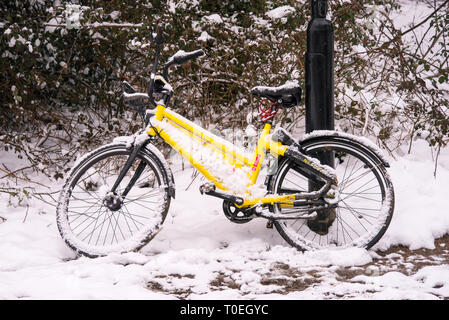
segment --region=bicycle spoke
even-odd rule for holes
[[[73,196],[73,200],[80,201],[84,202],[88,204],[95,204],[99,202],[99,201],[98,199],[95,203],[87,201],[86,199],[77,198]],[[73,194],[74,193],[81,193],[85,194],[84,192],[73,192],[72,190],[72,196]]]
[[[115,226],[113,230],[114,236],[116,232],[116,229],[118,228],[121,234],[123,239],[125,239],[125,238],[122,232],[119,224],[120,212],[121,211],[117,211],[117,214],[114,214],[113,216],[116,222]],[[118,244],[118,240],[116,236],[116,241]],[[112,242],[111,243],[112,245]]]
[[[377,184],[373,186],[366,189],[364,189],[360,191],[356,190],[352,191],[353,194],[356,191],[358,191],[359,194],[382,194],[379,192],[374,193],[368,192],[366,191],[369,191],[375,188],[378,188],[379,187]],[[349,194],[351,193],[341,192],[339,193],[342,194]],[[362,187],[366,185],[366,184],[362,186]]]
[[[358,190],[360,190],[362,188],[367,187],[370,183],[376,179],[375,175],[373,178],[372,178],[367,182],[366,182],[360,186],[356,189],[351,191],[353,193],[357,193],[355,192],[359,191],[360,194],[362,192]],[[373,189],[374,188],[378,187],[379,186],[375,185],[371,187],[370,187],[367,189],[362,190],[362,191],[369,190]],[[339,189],[342,191],[346,189],[344,188]],[[341,191],[340,193],[342,193]]]
[[[91,218],[91,216],[87,215],[87,217],[84,215],[78,215],[80,216],[70,222],[73,224],[73,222],[77,220],[77,219],[81,217],[85,217],[85,219],[75,227],[72,228],[73,232],[76,229],[86,221],[90,219],[88,218]],[[95,213],[99,212],[101,210],[101,206],[96,212],[93,213]]]
[[[139,227],[136,224],[136,222],[142,225],[146,225],[145,224],[133,218],[132,215],[126,207],[124,207],[127,212],[128,217],[132,220],[135,225],[138,231]],[[123,210],[122,212],[124,214],[125,214]]]
[[[349,210],[352,210],[360,214],[361,215],[372,218],[372,219],[376,219],[377,217],[378,216],[373,216],[367,213],[365,213],[361,212],[350,206],[345,202],[343,201],[346,205],[347,206],[338,206],[341,208]],[[376,210],[372,209],[374,211],[379,211],[379,209]]]
[[[101,228],[98,234],[97,240],[95,244],[96,245],[98,245],[98,242],[100,238],[101,233],[102,233],[105,222],[106,222],[107,216],[108,211],[105,211],[103,222],[101,224]]]
[[[99,199],[95,204],[91,205],[85,212],[88,212],[90,208],[91,208],[97,205],[100,201]],[[78,219],[80,217],[84,215],[84,213],[80,213],[79,216],[71,221],[72,223]],[[75,211],[69,210],[67,211],[69,212],[73,212],[77,213]]]
[[[298,234],[299,232],[302,228],[305,224],[306,226],[306,224],[304,221],[299,228],[300,229],[297,229]],[[299,220],[298,218],[297,222]]]
[[[379,209],[369,208],[363,208],[355,207],[351,207],[352,209],[359,210],[364,210],[375,211],[379,211]],[[339,205],[339,207],[344,208],[345,208],[345,206]],[[344,202],[346,205],[346,202],[345,201],[341,201]]]
[[[128,229],[132,236],[133,234],[133,233],[126,217],[126,215],[121,209],[119,210],[121,214],[122,214],[127,226],[128,226]],[[137,226],[136,227],[137,229]]]
[[[77,234],[77,236],[81,235],[93,222],[92,220],[82,231]],[[73,231],[77,228],[72,228],[72,232]],[[101,211],[101,207],[98,211],[100,212]]]
[[[350,179],[351,183],[347,184],[345,183],[341,189],[343,189],[350,186],[351,185],[362,178],[368,174],[373,172],[373,169],[369,169],[371,170],[368,170],[356,177],[351,180]],[[377,165],[376,166],[377,168]]]
[[[354,161],[354,164],[347,178],[346,179],[341,181],[341,185],[344,185],[347,180],[354,174],[354,169],[357,163],[357,162]],[[360,168],[356,170],[356,172],[362,168],[364,166],[362,165],[363,166],[359,167]]]
[[[95,220],[95,224],[94,224],[92,232],[91,231],[90,236],[88,242],[90,245],[90,242],[94,233],[94,232],[96,229],[96,227],[99,217],[96,219]],[[81,240],[84,241],[85,241],[85,240],[89,235],[89,234],[83,239]]]
[[[346,195],[345,197],[340,200],[345,200],[354,196],[360,195],[361,194],[365,194],[363,193],[357,193],[354,191],[355,192],[347,193],[342,193]],[[375,193],[369,193],[372,194],[377,194]],[[372,178],[375,179],[375,178],[376,177]],[[369,181],[368,183],[370,183]]]
[[[154,193],[145,193],[141,195],[137,198],[126,201],[126,203],[128,203],[140,200],[141,199],[151,198],[157,196],[161,193],[159,190],[155,190]],[[130,198],[125,198],[128,199]]]
[[[352,208],[348,208],[348,209],[351,214],[360,225],[364,228],[366,232],[368,232],[368,228],[367,230],[364,225],[363,225],[358,217],[360,216],[358,215],[356,215],[353,210],[350,209]],[[372,223],[368,222],[368,219],[367,221],[370,225]]]
[[[348,160],[346,164],[345,170],[342,178],[342,182],[345,181],[346,174],[348,166],[350,161]]]
[[[140,216],[142,215],[133,214],[129,213],[130,212],[126,209],[131,216],[137,217],[145,219],[151,219],[150,217]],[[149,208],[137,203],[135,203],[145,208],[146,209],[148,209],[154,211],[154,209]],[[125,208],[126,208],[126,206],[122,206]]]
[[[133,203],[137,201],[151,204],[157,204],[161,202],[157,201],[145,200],[142,200],[147,198],[145,198],[141,198],[143,199],[136,200],[132,200],[124,202],[124,204],[128,204]]]
[[[351,230],[358,236],[356,237],[360,237],[361,236],[358,232],[354,230],[352,226],[348,223],[341,217],[340,216],[342,223],[343,223]],[[348,236],[351,238],[351,241],[355,240],[351,237],[351,236],[349,232],[347,231]]]
[[[115,213],[111,212],[109,217],[108,218],[108,227],[107,227],[103,243],[103,247],[105,245],[107,238],[108,233],[111,223],[112,215]]]
[[[341,199],[341,201],[345,200],[350,197],[354,197],[362,199],[376,202],[380,203],[383,201],[379,200],[370,198],[362,196],[356,195],[353,195],[349,196],[343,199]]]

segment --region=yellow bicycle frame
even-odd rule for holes
[[[198,127],[190,121],[173,111],[162,105],[157,105],[156,112],[154,118],[157,125],[154,126],[150,124],[147,129],[146,133],[152,136],[159,136],[187,160],[201,173],[209,180],[213,182],[217,188],[226,191],[228,190],[219,180],[216,176],[195,159],[195,157],[187,150],[172,136],[159,125],[162,121],[166,121],[170,124],[181,130],[191,138],[201,142],[204,145],[216,151],[220,152],[224,159],[236,168],[240,168],[245,165],[250,168],[248,179],[249,183],[245,193],[244,204],[238,207],[253,206],[257,204],[263,204],[283,202],[290,202],[295,200],[294,195],[273,195],[261,198],[251,197],[251,193],[249,187],[256,183],[266,152],[271,152],[275,157],[282,156],[288,147],[279,142],[272,141],[269,136],[272,124],[266,123],[260,136],[253,156],[249,159],[244,155],[238,152],[234,145],[215,136],[206,130]]]

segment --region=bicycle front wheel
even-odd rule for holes
[[[156,154],[147,148],[142,148],[116,191],[113,199],[117,205],[111,205],[111,195],[110,191],[131,152],[124,143],[113,143],[104,146],[86,155],[71,171],[60,194],[57,210],[57,224],[61,236],[70,247],[81,254],[91,257],[103,256],[112,253],[120,253],[138,250],[152,239],[157,233],[165,219],[170,203],[167,176],[164,172],[165,168]],[[139,177],[125,197],[121,196],[131,180]],[[141,173],[135,176],[136,171]]]
[[[291,245],[301,250],[309,250],[327,248],[361,247],[370,248],[380,239],[385,232],[391,220],[394,208],[394,196],[393,185],[383,164],[377,159],[349,140],[335,140],[329,137],[323,137],[322,139],[306,142],[302,145],[303,150],[310,156],[316,158],[323,154],[332,155],[338,180],[338,191],[339,195],[337,208],[332,210],[333,220],[327,231],[323,233],[317,232],[311,225],[311,221],[303,219],[275,221],[275,226],[282,237]],[[311,182],[303,175],[300,167],[291,160],[281,162],[278,169],[269,186],[271,193],[278,194],[308,192]],[[276,213],[280,214],[291,209],[278,205],[272,206]]]

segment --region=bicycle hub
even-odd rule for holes
[[[122,197],[113,193],[109,192],[105,197],[103,200],[103,204],[109,209],[114,212],[119,210],[122,207],[123,201]]]

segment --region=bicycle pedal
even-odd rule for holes
[[[273,221],[271,220],[269,220],[266,225],[266,228],[269,229],[273,229]]]
[[[215,191],[215,186],[214,184],[212,188],[207,184],[200,186],[200,193],[219,198],[230,202],[231,203],[238,205],[243,205],[244,201],[244,199],[243,198],[220,192]]]
[[[216,187],[213,183],[205,183],[199,187],[199,190],[201,194],[209,193],[213,191],[215,191]]]

